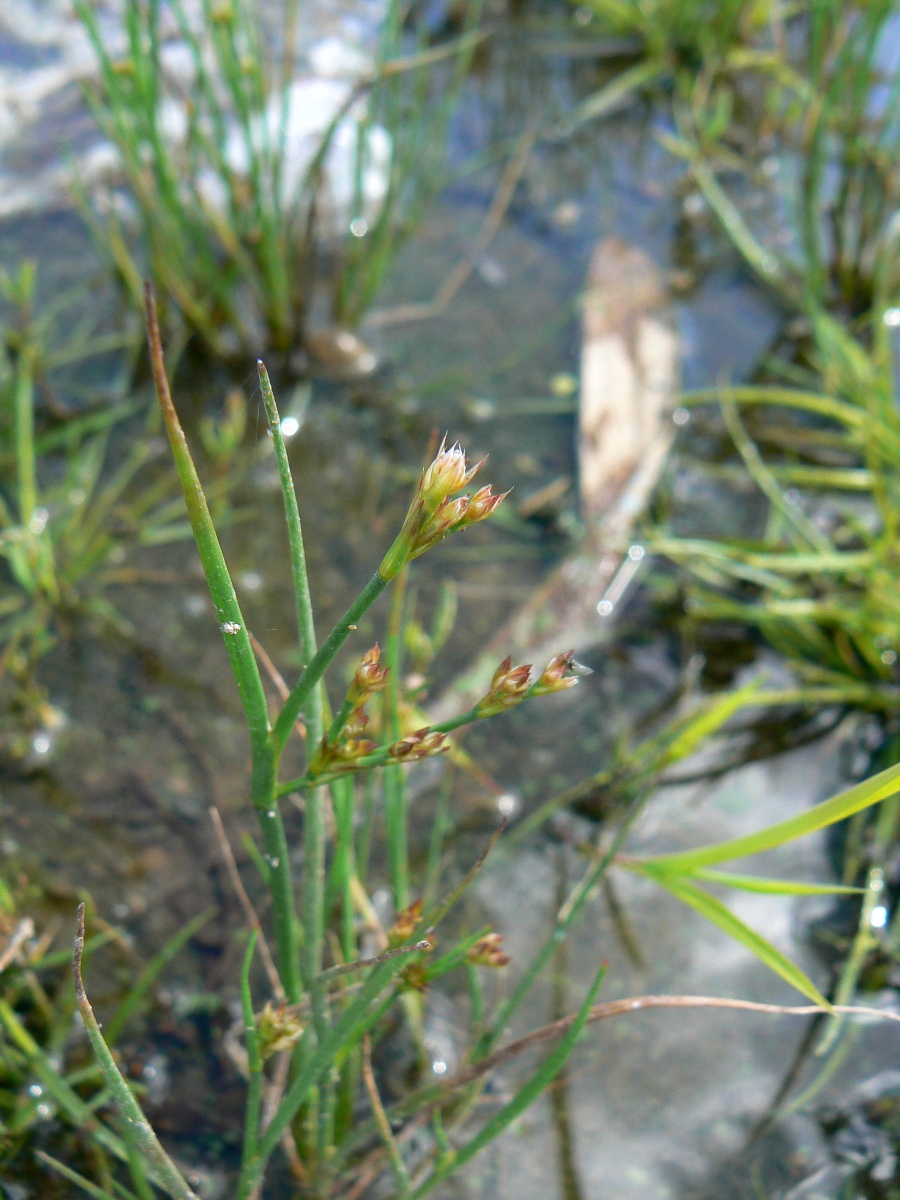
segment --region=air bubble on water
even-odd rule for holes
[[[628,556],[631,560],[636,562],[641,560],[645,554],[645,550],[643,546],[635,544],[631,546],[628,551]]]
[[[270,809],[265,812],[265,815],[268,819],[273,820],[277,817],[277,813],[275,809]]]
[[[43,1102],[36,1106],[36,1113],[45,1119],[51,1116],[52,1111],[51,1106]]]
[[[296,416],[287,416],[280,421],[280,429],[284,439],[289,439],[295,436],[300,430],[300,422]]]
[[[514,792],[504,792],[496,798],[496,808],[503,817],[511,817],[518,811],[521,806],[520,798]]]
[[[432,1071],[437,1075],[444,1075],[448,1069],[448,1064],[442,1059],[437,1059],[432,1062]]]
[[[600,616],[606,617],[612,614],[615,605],[610,601],[605,599],[599,602],[597,606],[597,611]]]
[[[28,528],[30,532],[36,535],[41,534],[46,527],[49,520],[49,513],[47,509],[43,507],[37,507],[34,510],[28,523]]]
[[[886,906],[882,905],[877,905],[872,911],[870,920],[872,928],[880,929],[886,926],[888,918],[888,910]]]
[[[43,1086],[35,1082],[34,1084],[30,1085],[28,1089],[29,1094],[33,1097],[39,1097],[43,1095],[44,1091]]]
[[[202,616],[207,610],[208,603],[206,597],[199,593],[192,593],[185,597],[183,604],[185,611],[189,616],[196,617]]]
[[[886,665],[893,665],[897,660],[897,654],[894,650],[890,649],[884,651],[881,655],[881,661]]]
[[[368,232],[369,227],[367,221],[362,218],[356,218],[351,221],[349,226],[351,234],[355,237],[360,238],[364,237]]]
[[[52,745],[52,740],[48,733],[41,732],[35,735],[32,741],[32,748],[35,754],[43,756],[49,753]]]
[[[891,307],[886,310],[883,315],[883,323],[889,327],[895,327],[900,326],[900,307]]]
[[[672,414],[672,421],[678,426],[683,426],[689,422],[690,418],[690,414],[689,410],[683,407],[677,407]]]

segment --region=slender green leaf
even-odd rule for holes
[[[115,1196],[92,1182],[58,1160],[43,1151],[39,1150],[35,1153],[37,1158],[46,1164],[53,1170],[80,1188],[95,1200],[116,1200]],[[124,1193],[133,1200],[138,1200],[132,1193]]]
[[[856,887],[832,884],[807,883],[763,878],[701,868],[690,873],[691,878],[722,885],[750,892],[769,894],[792,895],[850,894],[860,894],[864,889]]]
[[[900,792],[900,764],[889,768],[797,816],[770,826],[756,833],[673,855],[651,857],[640,860],[642,866],[683,873],[692,872],[699,868],[760,853],[808,835],[853,815]]]
[[[644,864],[634,864],[635,868],[716,925],[732,938],[743,944],[767,966],[799,991],[824,1008],[830,1010],[829,1003],[805,973],[768,941],[743,922],[720,901],[692,883],[682,875],[659,869],[649,868]]]
[[[456,1172],[496,1138],[534,1102],[564,1066],[578,1039],[589,1015],[606,970],[604,965],[597,974],[572,1026],[534,1074],[507,1104],[486,1123],[472,1139],[450,1156],[440,1159],[432,1173],[413,1194],[413,1200],[420,1200],[449,1175]]]

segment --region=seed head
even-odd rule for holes
[[[473,497],[464,496],[453,499],[454,495],[469,483],[481,466],[482,461],[469,469],[464,452],[457,443],[447,450],[445,438],[435,459],[423,472],[400,533],[382,562],[379,572],[384,579],[392,579],[406,563],[417,557],[450,533],[482,520],[491,515],[504,497],[494,495],[489,486],[481,489]]]
[[[374,695],[385,687],[388,673],[387,669],[381,667],[381,652],[377,643],[362,658],[357,668],[347,694],[347,700],[356,709],[362,706]]]
[[[398,975],[398,984],[400,992],[416,991],[424,994],[428,987],[428,981],[427,968],[423,962],[410,962]]]
[[[447,751],[451,748],[446,734],[435,731],[431,731],[427,726],[399,740],[389,747],[389,756],[394,760],[400,762],[408,762],[436,755]]]
[[[507,967],[511,960],[502,948],[503,935],[495,932],[490,932],[478,939],[469,949],[466,955],[466,959],[470,964],[497,968]]]
[[[296,1015],[283,1005],[275,1008],[269,1000],[257,1017],[257,1026],[260,1054],[264,1060],[274,1054],[288,1049],[295,1044],[303,1032],[304,1024]]]
[[[309,774],[314,776],[329,772],[354,769],[357,760],[376,749],[378,744],[364,736],[368,723],[368,716],[361,706],[353,711],[335,742],[331,742],[327,736],[323,737],[309,764]]]
[[[435,512],[442,502],[463,488],[474,476],[481,467],[483,460],[470,469],[467,466],[466,454],[457,442],[447,450],[445,437],[434,460],[424,471],[419,484],[418,495],[421,499],[426,512],[431,513]]]
[[[466,514],[465,526],[470,525],[490,517],[495,510],[499,506],[509,493],[494,494],[490,485],[486,485],[474,494],[470,499]]]
[[[419,899],[397,913],[393,924],[387,935],[390,949],[394,949],[409,942],[413,937],[422,917],[423,900]]]
[[[526,664],[511,668],[511,657],[507,657],[495,671],[488,694],[478,703],[477,710],[480,716],[494,715],[518,704],[529,694],[531,666]]]
[[[547,666],[534,686],[532,694],[541,695],[566,690],[576,685],[579,677],[591,674],[591,670],[576,662],[574,658],[574,650],[555,655]]]

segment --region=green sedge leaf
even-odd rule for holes
[[[691,717],[662,753],[659,765],[670,765],[689,756],[706,740],[715,733],[734,715],[753,700],[762,687],[764,680],[760,678],[741,688],[728,694]]]
[[[797,816],[778,823],[752,834],[677,854],[641,859],[639,865],[680,873],[691,873],[703,867],[760,853],[808,835],[845,819],[900,792],[900,764],[887,769]]]
[[[666,871],[647,867],[643,864],[635,864],[635,868],[706,918],[735,940],[743,944],[770,969],[815,1003],[828,1010],[832,1007],[804,972],[767,940],[743,922],[724,904],[682,876],[671,874]]]
[[[690,878],[723,885],[745,891],[768,894],[795,895],[850,894],[862,894],[863,888],[833,884],[800,882],[770,879],[702,868],[690,873]]]
[[[450,1174],[457,1171],[497,1137],[540,1096],[566,1063],[584,1027],[605,974],[605,965],[596,975],[574,1022],[555,1048],[549,1053],[537,1070],[504,1107],[486,1122],[470,1141],[459,1148],[452,1158],[439,1161],[428,1178],[414,1191],[413,1200],[420,1200]]]

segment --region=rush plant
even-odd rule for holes
[[[781,1013],[854,1012],[852,1005],[833,1010],[814,984],[776,948],[742,923],[707,889],[711,885],[784,892],[854,891],[837,885],[789,884],[718,872],[717,864],[782,844],[894,795],[900,785],[898,767],[805,814],[748,838],[681,855],[636,859],[622,854],[623,844],[649,793],[636,794],[613,838],[601,831],[583,874],[509,994],[488,1013],[480,974],[508,964],[500,935],[487,927],[447,938],[444,920],[478,873],[497,836],[458,884],[440,897],[440,820],[420,891],[411,873],[404,769],[410,764],[448,752],[455,729],[576,684],[579,670],[570,653],[558,655],[536,676],[529,667],[500,663],[485,696],[467,713],[436,725],[406,728],[402,719],[416,710],[401,686],[403,586],[410,563],[440,540],[490,516],[503,499],[488,487],[464,494],[481,464],[470,468],[460,447],[445,444],[419,478],[406,518],[373,576],[320,645],[316,637],[297,502],[276,404],[264,365],[258,373],[284,498],[300,645],[306,665],[271,716],[257,659],[267,662],[245,623],[169,388],[155,308],[147,291],[150,348],[156,386],[197,545],[246,718],[252,767],[250,800],[258,821],[261,849],[252,852],[270,897],[273,951],[254,912],[222,833],[222,841],[252,925],[239,981],[246,1052],[247,1104],[242,1158],[233,1194],[239,1200],[260,1196],[275,1151],[284,1153],[299,1195],[316,1198],[380,1195],[391,1180],[396,1197],[420,1200],[467,1163],[516,1119],[560,1071],[586,1023],[654,1007],[734,1006]],[[797,1009],[701,997],[640,997],[594,1004],[604,971],[601,965],[576,1014],[505,1043],[510,1022],[611,866],[640,872],[703,914],[749,948],[813,1002]],[[84,910],[80,910],[73,974],[79,1012],[116,1112],[115,1156],[126,1165],[131,1186],[98,1184],[45,1154],[41,1159],[97,1200],[150,1200],[156,1188],[177,1200],[197,1200],[184,1174],[161,1145],[122,1074],[88,999],[83,973]],[[444,1078],[425,1068],[408,1094],[383,1100],[371,1054],[398,1019],[421,1054],[427,988],[452,971],[464,971],[469,983],[471,1028],[465,1066]],[[333,709],[325,685],[339,652],[377,599],[393,584],[394,600],[385,648],[364,651]],[[520,1087],[486,1117],[476,1104],[492,1071],[520,1054],[549,1042],[552,1047]],[[381,798],[387,870],[394,901],[393,923],[382,923],[370,898],[374,803]],[[302,879],[298,890],[280,805],[288,795],[300,798],[304,815]],[[299,777],[281,781],[281,759],[302,726],[306,765]],[[260,1004],[256,962],[265,967],[267,997]],[[684,744],[701,735],[699,726],[682,731]],[[373,938],[375,954],[362,949]]]
[[[276,19],[251,0],[189,5],[180,0],[125,0],[121,49],[112,49],[91,0],[76,0],[75,9],[91,40],[100,69],[98,81],[86,93],[99,126],[116,151],[116,168],[128,187],[105,198],[81,193],[82,206],[100,251],[137,307],[141,305],[141,279],[148,268],[158,281],[165,308],[218,355],[245,355],[249,347],[293,354],[302,349],[314,298],[332,290],[331,320],[353,327],[371,302],[398,247],[442,183],[446,132],[477,37],[478,3],[465,5],[467,30],[458,41],[434,46],[397,0],[387,4],[372,62],[338,64],[338,78],[299,75],[296,42],[303,11],[300,0],[286,0]]]

